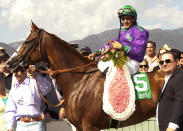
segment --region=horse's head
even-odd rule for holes
[[[32,22],[31,28],[31,32],[26,40],[21,44],[17,50],[10,58],[6,63],[8,68],[11,72],[13,72],[17,70],[23,69],[27,69],[29,64],[33,64],[41,59],[40,46],[41,46],[40,43],[44,31],[41,29],[40,29]]]

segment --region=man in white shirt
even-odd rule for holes
[[[149,66],[148,71],[149,72],[153,71],[154,67],[159,66],[158,58],[157,57],[155,52],[156,48],[156,43],[152,41],[148,41],[146,49],[146,54],[144,58],[145,59],[146,59],[148,63],[148,68]]]
[[[40,92],[44,95],[46,95],[51,89],[51,83],[46,79],[41,76],[42,75],[37,74],[33,77],[28,76],[26,72],[22,70],[21,70],[14,73],[16,79],[15,80],[12,84],[12,88],[11,88],[5,112],[5,117],[7,126],[7,130],[11,131],[14,130],[15,124],[16,121],[17,123],[16,130],[19,131],[23,130],[26,131],[26,130],[45,131],[45,128],[42,121],[40,106],[41,106],[41,99],[42,99],[39,92]]]

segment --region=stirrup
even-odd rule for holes
[[[103,73],[106,77],[106,73],[108,72],[109,68],[108,66],[104,71]]]

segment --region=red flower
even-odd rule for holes
[[[124,49],[123,51],[122,49],[121,54],[124,55],[125,53]]]
[[[105,54],[104,57],[109,58],[110,57],[109,54]]]
[[[117,50],[114,48],[113,48],[109,51],[113,53]]]

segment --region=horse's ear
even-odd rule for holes
[[[35,31],[40,29],[35,25],[33,21],[31,19],[31,27],[32,31]]]

